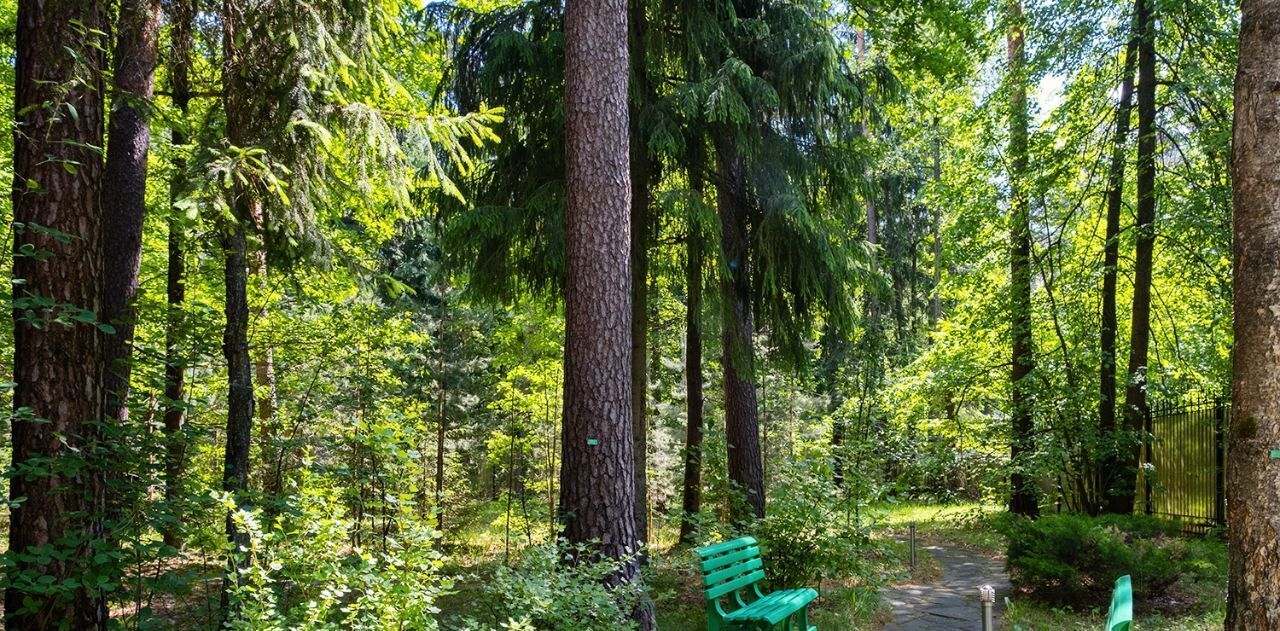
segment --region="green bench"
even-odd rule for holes
[[[1116,580],[1106,631],[1129,631],[1132,624],[1133,610],[1132,584],[1130,575],[1124,575]]]
[[[773,591],[766,595],[760,589],[759,585],[765,578],[758,542],[752,536],[737,539],[696,549],[707,602],[707,631],[719,631],[723,629],[773,629],[779,626],[788,631],[816,631],[816,627],[808,626],[807,605],[818,596],[816,591],[808,588]]]

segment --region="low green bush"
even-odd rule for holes
[[[754,535],[760,540],[769,584],[774,589],[816,586],[822,579],[861,577],[871,580],[875,573],[869,560],[872,554],[884,546],[871,539],[872,512],[856,498],[849,496],[831,482],[829,470],[811,468],[806,462],[800,461],[791,465],[779,481],[769,503],[768,516],[744,529],[744,534]]]
[[[449,621],[448,628],[471,630],[501,629],[505,631],[575,631],[585,629],[604,631],[626,631],[636,628],[630,614],[643,595],[626,583],[611,587],[621,565],[632,561],[580,561],[575,564],[566,563],[566,557],[585,559],[593,555],[587,548],[560,543],[535,546],[522,552],[511,567],[498,567],[491,577],[485,578],[468,619]]]
[[[1095,518],[1080,515],[1054,514],[1034,521],[1013,517],[1001,521],[999,527],[1008,539],[1007,559],[1011,579],[1016,587],[1028,593],[1037,600],[1056,605],[1106,606],[1116,577],[1128,574],[1132,576],[1136,600],[1144,601],[1164,594],[1186,574],[1200,571],[1198,550],[1191,543],[1177,536],[1177,527],[1150,517],[1110,516]]]

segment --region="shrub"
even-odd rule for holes
[[[1008,538],[1008,566],[1014,586],[1030,592],[1035,599],[1058,605],[1106,606],[1115,579],[1126,574],[1132,575],[1136,600],[1146,600],[1163,594],[1190,568],[1189,547],[1176,536],[1176,528],[1147,517],[1111,516],[1095,518],[1080,515],[1060,514],[1046,516],[1034,521],[1021,518],[1010,518],[1002,521],[999,527]]]
[[[871,548],[869,512],[857,499],[848,498],[832,483],[826,471],[808,471],[801,462],[791,468],[777,485],[771,498],[767,517],[754,523],[745,531],[760,538],[768,581],[773,588],[788,588],[812,585],[824,578],[873,575],[867,560]],[[861,563],[868,563],[868,567],[857,567]]]
[[[259,631],[303,631],[408,629],[437,630],[435,600],[452,585],[440,572],[441,558],[434,545],[438,532],[410,518],[397,520],[397,529],[366,548],[350,546],[351,523],[342,513],[341,506],[315,488],[307,488],[287,505],[288,513],[265,525],[257,512],[238,511],[234,514],[241,528],[250,535],[249,549],[242,554],[245,565],[242,583],[232,591],[241,613],[229,628]]]
[[[612,587],[608,585],[608,578],[616,576],[620,565],[631,560],[583,562],[572,565],[563,562],[566,557],[587,558],[590,553],[585,548],[563,544],[545,544],[525,550],[512,567],[499,567],[483,587],[482,606],[476,608],[478,619],[462,623],[468,628],[495,628],[526,631],[575,631],[585,629],[604,631],[626,631],[636,627],[629,616],[642,595],[628,584]]]

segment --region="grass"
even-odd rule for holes
[[[939,543],[962,547],[989,556],[1002,556],[1006,545],[1005,539],[996,531],[993,521],[1001,514],[1001,509],[993,505],[971,502],[946,505],[936,505],[916,503],[896,503],[882,506],[883,515],[882,520],[886,534],[898,537],[906,537],[911,522],[916,524],[917,537],[928,543]]]
[[[1032,601],[1020,601],[1012,604],[1002,619],[1003,628],[1012,631],[1034,631],[1049,629],[1064,631],[1096,631],[1104,627],[1108,614],[1106,609],[1097,609],[1087,612],[1048,607]],[[1152,612],[1135,615],[1134,628],[1146,631],[1216,631],[1223,628],[1225,608],[1196,614],[1174,615]]]

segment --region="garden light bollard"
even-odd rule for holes
[[[980,588],[980,593],[982,613],[982,627],[983,631],[993,631],[994,627],[994,612],[995,592],[993,587],[989,585],[985,585]]]
[[[914,571],[916,567],[916,560],[917,556],[916,549],[916,525],[914,521],[909,522],[909,556],[911,569]]]

